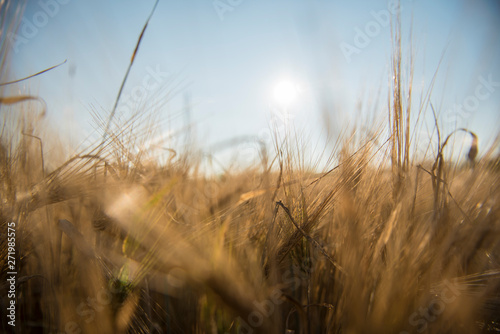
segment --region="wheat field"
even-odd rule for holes
[[[41,127],[40,101],[44,96],[2,96],[0,147],[0,265],[0,295],[2,332],[29,333],[434,333],[491,333],[500,331],[500,178],[499,139],[490,147],[477,146],[482,135],[465,128],[442,134],[436,121],[435,133],[439,141],[426,156],[415,156],[411,140],[416,124],[410,124],[410,111],[403,94],[407,85],[400,76],[405,65],[396,33],[392,61],[388,127],[372,136],[341,136],[330,155],[330,168],[322,170],[308,164],[296,137],[290,133],[284,138],[276,131],[272,147],[262,147],[258,161],[245,169],[208,174],[201,168],[203,159],[197,150],[173,151],[168,161],[155,161],[141,144],[151,139],[154,117],[134,117],[118,125],[112,122],[112,112],[96,118],[97,129],[104,137],[65,157],[63,139],[49,126]],[[444,150],[454,150],[450,140],[459,133],[472,137],[472,145],[459,160],[451,160]],[[9,261],[15,261],[16,327],[8,325],[10,280]],[[15,254],[11,260],[9,230],[15,222]],[[2,70],[8,69],[7,57],[3,57]],[[8,51],[2,43],[2,55]]]

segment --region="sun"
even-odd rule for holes
[[[289,106],[296,101],[299,94],[299,90],[298,85],[294,82],[290,80],[282,80],[277,82],[273,90],[273,94],[275,102],[282,106]]]

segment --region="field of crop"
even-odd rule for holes
[[[0,299],[2,332],[29,333],[435,333],[491,333],[500,331],[500,168],[499,139],[490,147],[477,147],[479,134],[463,128],[441,134],[437,120],[433,133],[439,143],[425,156],[413,156],[413,127],[401,74],[405,65],[397,32],[394,39],[391,97],[387,112],[389,126],[372,136],[342,136],[328,156],[329,168],[323,171],[308,164],[294,131],[285,137],[276,131],[272,147],[261,147],[260,162],[245,169],[208,174],[201,171],[202,158],[196,150],[172,153],[169,161],[155,162],[147,151],[136,149],[151,137],[152,119],[138,115],[118,126],[108,126],[105,117],[95,119],[104,139],[79,149],[76,155],[64,157],[62,140],[52,128],[39,128],[38,96],[1,96],[0,101]],[[444,150],[453,150],[452,140],[458,133],[468,136],[472,143],[459,160],[451,160]],[[39,134],[53,131],[50,142],[44,142]],[[15,318],[9,318],[11,301],[15,301]]]

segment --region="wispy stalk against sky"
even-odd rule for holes
[[[196,126],[202,146],[243,135],[265,137],[270,122],[286,120],[315,133],[325,128],[321,111],[328,110],[332,130],[341,131],[347,123],[369,126],[386,116],[387,96],[391,51],[391,28],[389,18],[396,4],[384,1],[307,1],[221,0],[160,1],[146,32],[126,86],[120,110],[126,113],[131,109],[155,107],[166,122],[165,131],[174,131],[188,121]],[[12,39],[12,67],[10,78],[24,77],[67,59],[65,66],[11,88],[17,91],[32,91],[46,100],[50,119],[63,119],[74,138],[83,138],[92,131],[90,111],[94,110],[105,115],[111,111],[137,39],[155,1],[40,0],[28,2],[20,28]],[[438,71],[430,100],[438,111],[444,131],[466,126],[483,138],[495,137],[500,128],[500,3],[496,1],[461,1],[401,0],[401,15],[403,30],[403,58],[408,61],[411,47],[414,58],[414,102],[417,110],[431,83],[434,74]],[[290,86],[295,97],[284,105],[276,99],[276,88]],[[187,100],[190,104],[189,120],[182,112]],[[426,117],[432,115],[431,108],[423,105]]]

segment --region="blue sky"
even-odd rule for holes
[[[298,96],[286,108],[287,121],[311,134],[312,146],[323,138],[317,134],[327,128],[321,112],[326,110],[334,136],[347,128],[347,124],[369,127],[378,123],[385,124],[391,46],[390,27],[377,21],[373,13],[387,13],[392,6],[385,1],[339,1],[311,0],[307,1],[221,0],[160,1],[143,39],[123,94],[131,99],[135,110],[155,110],[164,121],[161,126],[165,133],[181,129],[188,120],[184,111],[186,98],[190,103],[189,121],[195,128],[199,145],[207,150],[215,143],[242,136],[267,137],[270,123],[283,122],[283,107],[273,99],[273,91],[279,82],[287,80],[297,86]],[[11,78],[23,77],[68,59],[67,63],[57,69],[9,89],[39,94],[47,103],[49,120],[65,125],[60,132],[71,136],[75,144],[93,134],[91,110],[106,116],[112,108],[139,34],[155,1],[42,0],[28,2],[17,36],[26,37],[12,53]],[[430,99],[439,112],[443,132],[448,133],[456,127],[465,126],[476,132],[486,145],[499,131],[500,88],[494,85],[500,81],[500,5],[498,1],[461,1],[401,0],[404,54],[408,60],[409,29],[412,25],[413,49],[415,57],[414,100],[416,107],[420,102],[421,91],[426,92],[442,58]],[[492,92],[479,89],[488,96],[477,101],[473,98],[477,88],[484,80],[493,82]],[[356,47],[357,32],[371,28],[375,29],[361,47]],[[341,45],[355,46],[358,52],[346,57]],[[454,110],[465,101],[472,104],[457,117]],[[427,123],[432,125],[430,108],[424,111]],[[26,36],[30,24],[35,25],[36,31]],[[157,81],[151,79],[153,71],[157,73]]]

